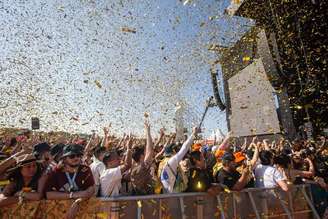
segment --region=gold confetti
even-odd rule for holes
[[[107,219],[108,217],[108,213],[106,212],[99,212],[95,215],[98,215],[96,216],[102,219]]]
[[[197,189],[201,189],[202,188],[202,184],[199,180],[197,183]]]
[[[244,58],[243,56],[243,61],[246,62],[250,61],[251,58],[249,56],[245,56]]]
[[[141,201],[137,201],[137,205],[140,209],[142,206],[142,202]]]
[[[133,33],[135,34],[136,33],[136,29],[133,28],[123,27],[121,29],[122,32]]]
[[[97,80],[94,81],[97,87],[101,89],[102,87],[101,83]]]
[[[227,187],[225,189],[224,187],[224,192],[228,193],[232,193],[231,192]]]

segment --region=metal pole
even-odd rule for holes
[[[273,191],[275,195],[275,196],[279,201],[280,204],[283,208],[288,217],[288,219],[293,219],[293,217],[288,209],[281,199],[279,195],[274,191]]]
[[[305,188],[304,186],[302,189],[303,196],[305,197],[305,198],[307,202],[307,203],[311,209],[315,218],[318,219],[320,219],[320,217],[317,212],[310,199],[306,193]]]
[[[222,202],[220,198],[220,195],[217,195],[217,199],[220,210],[221,219],[225,219],[224,209],[223,206]]]
[[[233,214],[233,218],[237,218],[237,213],[236,204],[235,200],[236,202],[235,198],[236,200],[235,195],[235,193],[232,193],[232,200]]]
[[[179,198],[180,206],[180,207],[182,219],[186,219],[185,210],[184,206],[184,202],[183,197],[181,197]]]
[[[118,202],[111,202],[111,209],[110,207],[111,211],[110,218],[113,219],[117,219],[121,216],[119,216],[120,210],[120,203]]]
[[[159,219],[162,219],[162,208],[161,210],[162,206],[162,199],[159,199]]]
[[[141,219],[142,217],[141,218],[142,208],[142,204],[140,200],[138,200],[137,203],[137,219]]]
[[[203,198],[201,197],[197,197],[197,219],[203,219]]]
[[[247,192],[249,197],[254,211],[256,215],[256,218],[259,219],[260,219],[260,216],[258,210],[257,210],[255,202],[252,195],[250,191]]]
[[[290,210],[292,215],[294,215],[294,213],[293,200],[292,195],[290,191],[286,192],[288,193],[288,197],[289,207]]]
[[[204,112],[202,116],[202,118],[198,127],[201,128],[203,122],[209,108],[209,106],[213,98],[212,95],[209,99],[207,104],[206,105],[205,111]]]

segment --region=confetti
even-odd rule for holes
[[[94,81],[97,87],[101,89],[102,87],[101,83],[97,80]]]
[[[233,45],[255,25],[251,21],[223,15],[226,8],[226,4],[212,4],[203,1],[181,0],[180,3],[189,7],[174,7],[143,0],[137,8],[135,3],[126,4],[122,1],[100,5],[95,1],[77,1],[71,4],[57,4],[53,12],[53,5],[47,3],[42,5],[43,10],[38,10],[37,6],[27,2],[10,4],[7,14],[12,19],[2,19],[0,23],[4,33],[2,37],[5,41],[0,68],[0,87],[2,96],[0,102],[1,126],[29,126],[27,118],[35,114],[43,114],[47,129],[57,128],[64,131],[89,132],[92,125],[101,123],[113,118],[118,127],[129,127],[137,132],[142,126],[135,117],[146,110],[160,123],[168,124],[170,130],[176,129],[173,120],[176,112],[174,103],[183,102],[184,124],[190,129],[191,123],[197,123],[202,110],[202,100],[212,93],[207,78],[207,74],[211,64],[220,65],[220,59],[225,49]],[[280,63],[277,67],[279,75],[270,78],[279,94],[288,93],[293,118],[311,118],[317,127],[327,127],[327,76],[321,73],[327,71],[327,61],[323,55],[327,49],[324,43],[310,43],[314,42],[325,42],[325,36],[320,32],[324,17],[320,18],[320,4],[316,5],[316,10],[307,13],[305,5],[285,4],[286,10],[274,10],[278,24],[273,23],[277,28],[279,34],[274,33],[281,58]],[[238,52],[239,58],[233,61],[232,65],[244,65],[253,59],[251,46],[258,41],[255,37],[247,41],[247,50]],[[208,119],[223,126],[224,113],[209,113]],[[19,13],[13,13],[22,8],[31,16],[25,17]],[[251,9],[254,15],[262,13],[261,8],[255,7]],[[52,24],[53,28],[44,28],[44,21]],[[304,115],[308,104],[311,116]],[[94,5],[83,13],[87,3]],[[269,39],[270,47],[274,47],[274,39]],[[241,0],[232,0],[233,4],[241,4]],[[80,115],[80,118],[70,119],[72,115]],[[292,9],[300,7],[296,15]],[[84,122],[78,125],[70,120]],[[168,23],[176,29],[166,28]],[[140,7],[144,9],[141,13],[136,9]],[[274,9],[280,8],[276,1]],[[94,82],[97,86],[87,86]],[[17,20],[25,21],[18,25]],[[92,122],[86,123],[92,117]],[[100,113],[93,113],[98,109]],[[26,28],[32,26],[36,29]],[[117,131],[122,132],[123,128]]]
[[[187,4],[191,3],[191,0],[185,0],[183,3],[183,5],[187,5]]]
[[[248,56],[244,56],[246,57],[243,57],[243,61],[246,62],[250,61],[252,59]]]
[[[97,217],[103,219],[107,219],[108,217],[108,213],[106,212],[98,212],[97,215]]]
[[[122,27],[121,31],[124,32],[130,33],[134,33],[135,34],[136,33],[136,29],[132,28],[124,27]]]

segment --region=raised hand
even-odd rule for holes
[[[103,130],[104,134],[107,136],[109,132],[109,128],[108,127],[104,127]]]
[[[134,139],[133,138],[132,134],[130,133],[128,137],[127,148],[130,149],[132,148]]]
[[[166,129],[162,128],[160,130],[160,136],[164,136],[165,134],[165,130]]]
[[[176,137],[176,133],[172,133],[170,137],[171,139],[175,139]]]
[[[146,130],[149,131],[150,129],[150,124],[148,120],[145,120],[144,125]]]
[[[198,127],[193,127],[192,129],[192,133],[195,137],[200,131],[200,128]]]
[[[255,143],[256,139],[257,141],[257,136],[256,136],[252,138],[252,143]]]

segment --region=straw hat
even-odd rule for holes
[[[7,170],[7,172],[11,172],[17,169],[33,162],[37,161],[37,160],[34,155],[30,154],[23,154],[25,155],[21,155],[16,158],[16,166]]]

